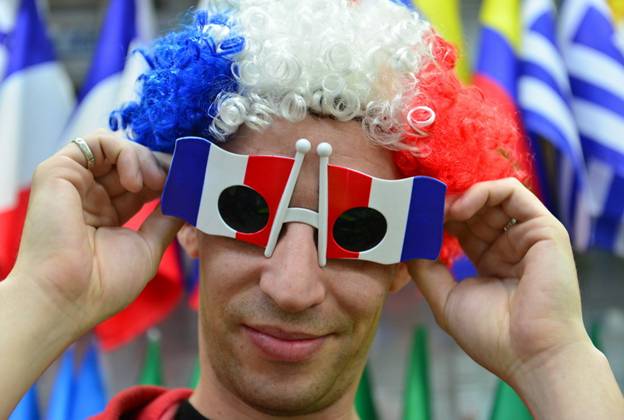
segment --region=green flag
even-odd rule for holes
[[[198,357],[195,361],[192,374],[188,383],[189,387],[190,388],[194,389],[197,385],[199,381],[200,377],[200,368],[199,359]]]
[[[428,361],[427,334],[425,327],[417,327],[414,332],[409,358],[407,376],[405,384],[404,399],[404,409],[403,416],[404,420],[427,420],[431,419],[431,409],[430,402]]]
[[[154,385],[159,386],[163,385],[162,374],[162,362],[161,353],[160,332],[157,330],[153,329],[148,331],[147,336],[147,344],[144,362],[139,378],[139,385]]]
[[[356,410],[361,420],[375,420],[378,418],[374,402],[372,387],[368,366],[366,366],[363,373],[356,393],[355,402]]]
[[[533,418],[529,411],[526,407],[524,403],[512,388],[503,381],[499,381],[494,401],[492,412],[490,419],[493,420],[532,420]]]
[[[589,334],[591,339],[591,340],[596,348],[601,351],[603,351],[603,344],[601,339],[602,331],[602,323],[597,320],[591,323]]]

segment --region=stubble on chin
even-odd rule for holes
[[[202,310],[202,337],[205,362],[209,362],[218,382],[237,398],[256,410],[272,415],[302,415],[320,411],[338,401],[358,379],[374,331],[361,340],[354,339],[354,327],[350,319],[341,314],[324,314],[314,308],[300,313],[283,312],[267,299],[246,295],[232,301],[225,306],[222,315]],[[276,325],[287,326],[293,330],[320,333],[335,333],[325,342],[321,352],[308,361],[296,363],[270,361],[261,358],[241,328],[241,323],[254,323],[258,325]]]

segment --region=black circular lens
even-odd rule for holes
[[[219,196],[218,205],[219,212],[222,218],[228,226],[237,231],[243,233],[255,233],[264,228],[267,224],[269,216],[269,210],[266,202],[260,194],[251,188],[243,185],[227,187]]]
[[[367,207],[360,207],[350,209],[340,215],[336,221],[333,228],[333,235],[336,242],[342,247],[347,250],[355,252],[361,252],[371,249],[381,242],[385,235],[387,230],[387,223],[383,215],[377,210]]]

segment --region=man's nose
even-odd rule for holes
[[[323,280],[323,271],[319,265],[315,239],[316,231],[313,227],[299,223],[288,223],[283,225],[281,237],[278,241],[273,254],[267,261],[266,267],[263,271],[260,280],[260,289],[267,295],[282,309],[289,312],[299,312],[319,304],[325,299],[326,289]]]

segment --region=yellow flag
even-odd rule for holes
[[[522,31],[521,26],[521,5],[520,0],[507,0],[503,2],[499,0],[484,0],[482,3],[480,18],[481,24],[500,33],[512,46],[515,51],[519,52],[521,45],[521,35]]]
[[[463,40],[463,33],[460,12],[460,5],[459,0],[413,0],[414,4],[433,25],[442,36],[457,47],[459,51],[459,61],[456,69],[458,76],[462,81],[467,83],[470,79],[469,62]]]
[[[611,9],[613,13],[614,21],[619,25],[623,23],[624,23],[624,0],[609,0],[608,2]]]

